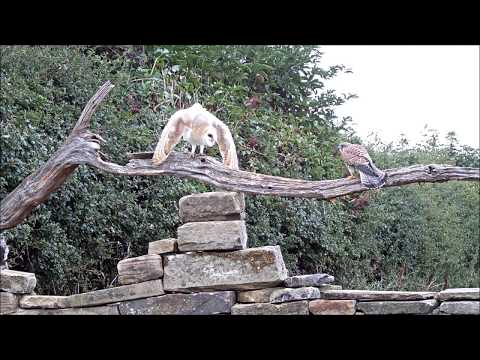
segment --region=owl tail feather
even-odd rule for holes
[[[385,183],[386,173],[378,169],[373,163],[368,163],[370,164],[362,165],[358,166],[357,169],[360,174],[360,179],[362,184],[367,187],[372,188],[381,188]]]

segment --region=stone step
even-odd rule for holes
[[[187,223],[177,229],[177,235],[178,249],[183,252],[188,251],[228,250],[237,250],[246,248],[247,240],[247,233],[244,221],[236,220],[238,221],[222,221],[200,222]]]
[[[125,259],[119,262],[117,266],[118,274],[119,274],[118,279],[119,284],[125,285],[129,284],[138,283],[150,280],[158,279],[163,276],[163,272],[162,257],[159,255],[144,255],[142,256]]]
[[[92,307],[82,308],[76,308],[54,309],[21,309],[11,315],[120,315],[117,304],[112,304],[112,305]]]
[[[179,210],[180,220],[184,223],[193,222],[239,220],[244,220],[244,214],[241,207],[241,202],[238,194],[234,192],[209,192],[190,195],[181,198],[179,202]]]
[[[436,314],[464,315],[480,315],[480,301],[445,301],[447,302],[442,302],[436,312]]]
[[[164,291],[161,279],[157,279],[140,283],[105,289],[84,293],[72,295],[66,299],[66,304],[69,307],[85,307],[105,304],[148,297],[163,295]]]
[[[295,302],[291,302],[280,304],[261,303],[245,304],[235,304],[232,308],[232,315],[309,315],[308,301],[297,301]]]
[[[266,246],[264,247],[254,248],[229,252],[211,252],[168,255],[164,257],[164,285],[165,291],[187,292],[200,291],[229,290],[250,290],[276,286],[283,283],[287,276],[287,272],[279,246]]]
[[[229,314],[235,302],[235,292],[231,291],[225,291],[223,292],[206,292],[190,294],[169,294],[161,296],[144,299],[122,302],[119,306],[120,314],[125,315],[202,315]]]
[[[320,298],[321,294],[319,289],[315,287],[304,287],[300,288],[285,288],[277,290],[271,293],[270,298],[270,303],[281,303],[301,300],[305,300],[316,299]]]
[[[401,314],[429,314],[436,308],[438,304],[438,300],[423,300],[419,301],[377,301],[357,302],[356,309],[368,315]]]
[[[317,286],[320,291],[321,292],[335,290],[342,290],[342,286],[341,285],[327,284],[323,284],[325,285],[321,285]]]
[[[167,238],[169,239],[164,239],[152,242],[149,243],[148,251],[148,255],[158,255],[176,252],[178,248],[177,245],[177,239],[173,238]]]
[[[288,277],[285,281],[285,286],[290,288],[305,287],[314,286],[314,287],[330,283],[334,281],[334,277],[328,274],[320,273],[316,273],[318,274],[313,274],[303,275]]]
[[[11,293],[4,292],[0,292],[0,315],[3,315],[12,313],[18,310],[19,306],[19,296]]]
[[[320,299],[318,300],[314,300],[309,302],[309,308],[310,312],[314,315],[354,315],[356,312],[356,300],[324,300]]]
[[[281,287],[274,287],[272,288],[268,288],[256,290],[244,291],[239,291],[237,294],[237,301],[240,303],[270,303],[270,296],[275,290],[285,289]]]
[[[23,272],[19,271],[9,270],[0,270],[0,291],[11,292],[9,293],[25,294],[32,293],[36,285],[36,278],[34,273]]]
[[[379,291],[357,290],[328,290],[322,292],[322,299],[339,300],[362,300],[366,301],[371,300],[396,300],[400,301],[405,300],[416,300],[433,299],[436,293],[434,292],[418,292],[396,291]]]
[[[282,287],[275,287],[271,288],[266,288],[257,290],[241,291],[237,291],[237,301],[240,303],[269,303],[271,299],[270,300],[270,296],[274,291],[279,290],[284,290],[288,288]],[[320,291],[320,295],[322,291],[332,290],[340,290],[343,288],[339,285],[324,284],[326,285],[322,285],[315,287]]]
[[[480,300],[480,288],[453,288],[451,289],[447,289],[440,292],[436,295],[436,298],[441,301],[458,300]]]
[[[37,308],[50,309],[66,308],[70,306],[68,302],[69,298],[68,296],[54,296],[32,295],[23,295],[20,300],[20,307],[26,309],[33,309]]]

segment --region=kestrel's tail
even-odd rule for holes
[[[385,183],[386,173],[377,168],[371,161],[369,164],[361,165],[357,166],[360,176],[361,183],[367,187],[372,188],[381,188]]]

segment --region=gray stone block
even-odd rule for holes
[[[232,315],[309,315],[308,301],[298,301],[294,302],[291,302],[280,304],[260,303],[248,304],[235,304],[232,308]]]
[[[36,285],[36,279],[35,274],[31,273],[11,270],[0,270],[0,291],[10,292],[11,293],[26,294],[31,293],[34,289]]]
[[[232,291],[226,291],[222,292],[205,292],[190,294],[169,294],[161,296],[138,300],[123,302],[119,305],[119,310],[122,315],[202,315],[225,314],[229,314],[235,302],[235,293]]]
[[[118,274],[118,283],[124,285],[142,282],[161,278],[163,275],[162,256],[158,255],[146,255],[137,257],[125,259],[119,262],[117,266]]]
[[[200,222],[188,223],[182,226],[177,229],[177,239],[179,251],[197,251],[220,250],[238,250],[246,248],[247,240],[247,233],[244,221],[213,221],[209,222]]]
[[[209,192],[207,193],[202,193],[186,196],[180,199],[179,204],[179,213],[181,221],[184,223],[200,221],[216,221],[239,220],[244,220],[244,214],[242,210],[242,202],[237,193],[233,192]]]
[[[287,276],[287,271],[284,264],[280,248],[276,245],[228,252],[211,252],[168,255],[164,257],[164,287],[166,291],[184,292],[226,290],[250,290],[276,286],[282,283]]]

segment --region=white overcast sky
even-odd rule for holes
[[[334,89],[339,93],[356,93],[358,97],[337,108],[337,116],[352,116],[355,130],[365,140],[372,131],[377,132],[385,142],[398,140],[403,132],[411,142],[419,141],[425,124],[439,131],[442,142],[449,131],[455,131],[460,143],[479,148],[479,46],[321,46],[321,50],[324,54],[321,63],[322,67],[330,65],[342,64],[352,69],[353,74],[342,74],[331,80],[325,82],[326,87]]]

